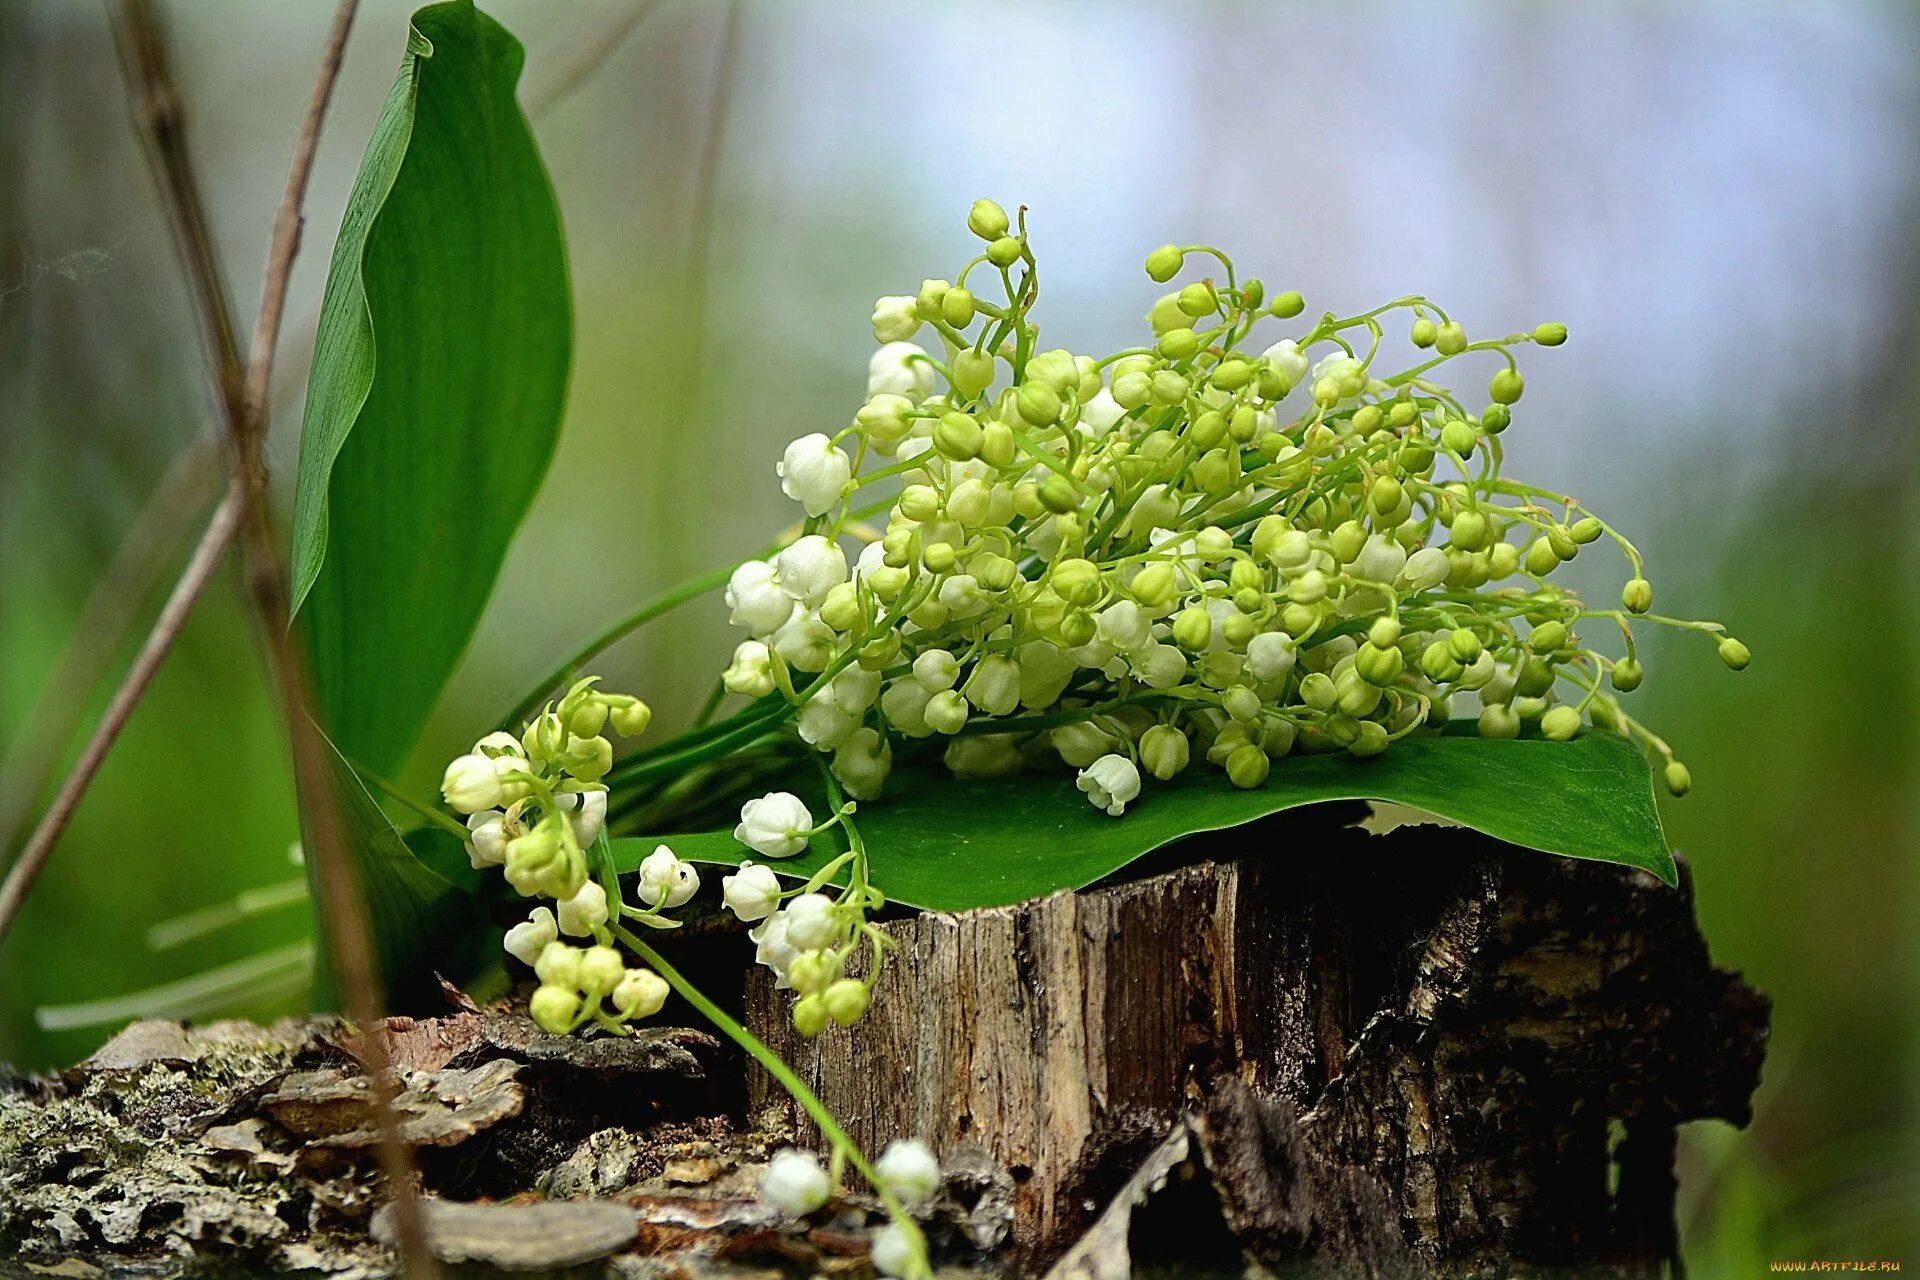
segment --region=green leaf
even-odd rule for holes
[[[394,1011],[441,1005],[434,971],[460,981],[478,958],[476,938],[491,937],[469,882],[470,864],[459,840],[447,832],[415,832],[404,838],[367,790],[349,761],[321,734],[329,754],[327,784],[333,804],[334,832],[349,858],[369,918],[387,1006]],[[316,929],[320,963],[316,966],[315,1007],[332,1007],[338,1001],[322,928]],[[311,812],[302,812],[302,823],[316,914],[327,911],[326,899],[313,880],[314,835]],[[427,851],[425,856],[415,851],[414,842]],[[429,861],[448,869],[444,875]]]
[[[361,164],[334,252],[317,337],[300,450],[293,549],[293,608],[303,627],[323,726],[350,758],[385,776],[398,770],[477,622],[509,546],[555,450],[570,357],[571,311],[562,233],[550,183],[514,93],[524,52],[507,30],[463,0],[415,12],[404,60]]]
[[[883,799],[861,807],[855,818],[869,851],[873,880],[893,900],[925,909],[955,911],[1006,904],[1097,881],[1156,848],[1192,834],[1237,826],[1281,811],[1323,801],[1365,799],[1397,803],[1436,814],[1516,845],[1579,859],[1613,862],[1648,871],[1672,885],[1677,875],[1660,823],[1647,764],[1631,746],[1616,736],[1589,732],[1563,744],[1539,739],[1501,740],[1453,733],[1405,739],[1370,761],[1339,753],[1294,756],[1277,762],[1265,786],[1247,791],[1233,787],[1217,769],[1195,767],[1168,785],[1148,780],[1142,796],[1118,820],[1094,809],[1067,772],[992,780],[955,780],[925,765],[898,769]],[[733,864],[750,854],[723,831],[613,841],[616,864],[629,871],[662,840],[689,860]],[[818,838],[806,853],[768,864],[783,874],[805,878],[845,846]],[[1274,856],[1311,859],[1316,851],[1276,844]],[[818,815],[824,808],[816,789],[801,791]]]

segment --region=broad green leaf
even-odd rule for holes
[[[435,870],[393,825],[346,759],[328,742],[329,773],[326,781],[333,801],[334,833],[350,857],[372,931],[385,997],[390,1008],[435,1007],[439,1004],[435,970],[459,981],[475,957],[467,942],[490,933],[461,869],[470,866],[458,840],[449,833],[413,833],[411,838],[429,847],[431,860],[447,868],[447,875]],[[316,973],[315,1004],[324,1008],[338,1003],[325,945],[326,928],[316,928],[320,960]],[[312,815],[303,811],[302,825],[308,851],[310,883],[314,859]],[[327,909],[323,894],[312,894],[317,917]]]
[[[383,775],[396,772],[475,627],[507,548],[548,467],[559,428],[571,347],[570,299],[562,234],[551,186],[514,92],[524,55],[517,40],[466,0],[415,12],[405,57],[362,162],[332,259],[314,355],[299,458],[293,551],[294,611],[304,629],[322,724],[348,758]]]
[[[1095,811],[1067,771],[994,780],[957,781],[924,766],[898,769],[884,798],[861,807],[855,819],[868,847],[874,882],[896,902],[948,912],[1006,904],[1097,881],[1149,852],[1187,835],[1233,827],[1297,806],[1349,798],[1388,801],[1430,812],[1519,846],[1574,858],[1612,862],[1652,872],[1671,884],[1677,877],[1655,806],[1649,770],[1641,756],[1617,736],[1589,733],[1562,744],[1539,739],[1496,740],[1451,733],[1403,740],[1375,760],[1360,760],[1342,753],[1294,756],[1276,763],[1266,785],[1250,790],[1235,789],[1217,769],[1193,768],[1169,785],[1147,780],[1146,790],[1121,819]],[[629,871],[662,840],[686,859],[732,864],[752,855],[723,831],[613,841],[616,864]],[[845,846],[819,838],[803,855],[769,864],[784,874],[806,877]],[[1283,829],[1260,852],[1286,859],[1314,859],[1316,849],[1287,847]],[[819,794],[800,791],[822,813]]]

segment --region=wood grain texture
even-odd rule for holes
[[[1294,856],[1300,824],[1282,819],[1186,851],[1205,860],[1109,887],[960,915],[923,914],[886,925],[900,944],[863,1025],[800,1041],[765,971],[748,976],[748,1023],[791,1061],[864,1145],[917,1134],[942,1151],[980,1143],[1016,1180],[1014,1240],[1029,1262],[1050,1259],[1072,1242],[1175,1126],[1199,1115],[1212,1124],[1203,1155],[1231,1231],[1266,1262],[1352,1264],[1363,1275],[1390,1258],[1434,1274],[1483,1274],[1519,1263],[1597,1265],[1650,1274],[1673,1253],[1672,1133],[1677,1123],[1712,1116],[1744,1124],[1765,1047],[1767,1001],[1710,963],[1693,918],[1690,883],[1671,890],[1647,874],[1516,850],[1460,828],[1314,833],[1312,863]],[[750,1108],[790,1111],[776,1085],[761,1075],[749,1080]]]

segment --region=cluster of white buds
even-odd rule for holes
[[[723,677],[729,691],[788,703],[800,740],[830,758],[833,777],[856,799],[876,797],[904,745],[933,738],[956,776],[989,777],[1064,763],[1094,806],[1118,817],[1140,793],[1144,774],[1165,782],[1201,762],[1245,788],[1262,784],[1273,762],[1295,750],[1377,755],[1398,738],[1439,727],[1459,694],[1477,694],[1482,734],[1568,739],[1584,725],[1633,736],[1663,766],[1671,790],[1685,792],[1687,771],[1618,701],[1641,682],[1634,625],[1655,622],[1711,635],[1728,666],[1745,666],[1747,651],[1716,624],[1655,616],[1638,550],[1573,498],[1503,476],[1501,437],[1525,388],[1513,350],[1565,341],[1560,324],[1478,341],[1429,300],[1411,295],[1354,316],[1321,315],[1287,337],[1252,339],[1260,323],[1304,317],[1302,297],[1238,279],[1229,258],[1209,246],[1162,246],[1146,260],[1150,278],[1168,284],[1194,258],[1219,269],[1153,301],[1146,344],[1099,357],[1040,348],[1031,315],[1039,280],[1023,223],[981,200],[967,223],[987,244],[956,276],[876,303],[867,399],[844,430],[795,440],[778,471],[808,516],[804,536],[768,560],[742,565],[726,591],[733,622],[749,632]],[[1599,539],[1617,544],[1631,568],[1619,608],[1590,608],[1551,575]],[[1476,354],[1495,363],[1484,407],[1472,408],[1434,378],[1437,366]],[[1408,314],[1412,366],[1383,371],[1384,319]],[[1613,657],[1582,644],[1574,629],[1594,620],[1618,626],[1625,652]],[[862,490],[883,480],[899,485],[893,496],[863,505]],[[989,275],[1005,300],[976,297],[967,281]]]
[[[768,866],[745,860],[735,873],[722,877],[722,904],[742,922],[752,925],[748,935],[756,948],[756,961],[773,972],[778,989],[797,992],[792,1011],[793,1026],[804,1036],[816,1036],[831,1023],[850,1027],[868,1011],[885,952],[895,944],[867,921],[867,913],[884,899],[866,880],[865,858],[851,848],[795,890],[783,891],[776,875]],[[850,819],[856,806],[848,801],[828,822],[816,825],[807,804],[790,792],[773,792],[745,803],[734,837],[762,856],[778,859],[800,854],[814,836]],[[850,976],[846,969],[865,944],[870,957],[861,976]],[[832,882],[843,868],[851,868],[849,885],[836,888]],[[835,887],[838,896],[823,891]]]
[[[589,855],[605,833],[612,745],[602,730],[635,737],[646,730],[652,713],[637,697],[596,691],[596,677],[576,682],[557,704],[548,704],[517,736],[503,731],[492,732],[447,766],[442,784],[443,799],[467,818],[469,858],[475,867],[502,866],[507,881],[521,896],[551,899],[506,933],[505,950],[534,969],[540,984],[531,998],[530,1013],[543,1029],[562,1034],[591,1021],[617,1032],[623,1023],[657,1014],[667,997],[667,983],[650,969],[628,967],[612,944],[614,916],[665,926],[661,911],[684,904],[698,889],[698,873],[663,845],[640,865],[638,909],[620,901],[615,877],[593,878]],[[586,940],[580,947],[561,940],[562,936]]]
[[[762,1177],[761,1194],[766,1203],[780,1213],[800,1218],[817,1212],[832,1200],[833,1186],[830,1174],[814,1154],[790,1148],[775,1153]],[[941,1187],[942,1173],[935,1155],[923,1142],[909,1139],[892,1141],[872,1167],[875,1189],[904,1207],[918,1206],[931,1199]],[[924,1244],[918,1236],[896,1220],[876,1232],[871,1245],[872,1263],[880,1275],[907,1277],[925,1267]]]

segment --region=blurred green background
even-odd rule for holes
[[[1574,341],[1528,362],[1529,396],[1509,441],[1512,472],[1569,489],[1638,534],[1664,606],[1728,621],[1756,658],[1736,679],[1701,644],[1655,643],[1640,707],[1693,767],[1695,794],[1666,808],[1716,954],[1776,998],[1775,1042],[1751,1132],[1695,1127],[1683,1150],[1684,1233],[1696,1275],[1752,1274],[1776,1257],[1920,1258],[1920,792],[1915,786],[1920,372],[1920,11],[1902,5],[1300,5],[694,3],[552,5],[516,0],[491,6],[530,49],[525,90],[567,220],[576,289],[577,355],[562,450],[483,624],[405,781],[418,790],[557,655],[644,595],[759,545],[788,515],[771,468],[784,440],[844,422],[862,392],[871,299],[953,271],[971,249],[960,222],[975,195],[1028,204],[1046,278],[1045,338],[1080,349],[1122,346],[1153,294],[1139,260],[1163,240],[1218,242],[1271,284],[1345,311],[1421,290],[1482,331],[1564,320]],[[131,648],[60,666],[72,633],[129,609],[145,623],[210,497],[171,464],[213,421],[191,314],[118,78],[105,6],[14,0],[0,7],[0,751],[0,835],[13,837],[75,744],[54,730],[105,695],[74,672],[123,669]],[[233,582],[212,590],[96,783],[0,959],[0,1060],[42,1069],[86,1054],[107,1028],[43,1029],[35,1010],[111,999],[302,940],[310,924],[298,903],[164,950],[150,946],[150,926],[297,877],[287,763]],[[331,6],[177,0],[171,7],[189,120],[233,297],[250,313],[291,138]],[[319,157],[289,322],[271,457],[283,485],[292,467],[311,320],[346,191],[402,48],[408,4],[365,4]],[[621,645],[602,668],[677,721],[732,644],[717,602]],[[206,1009],[262,1016],[299,1007],[298,963],[280,963],[242,1000],[210,994]],[[133,565],[90,606],[88,597],[129,536],[160,574]],[[1582,560],[1597,595],[1619,580]]]

